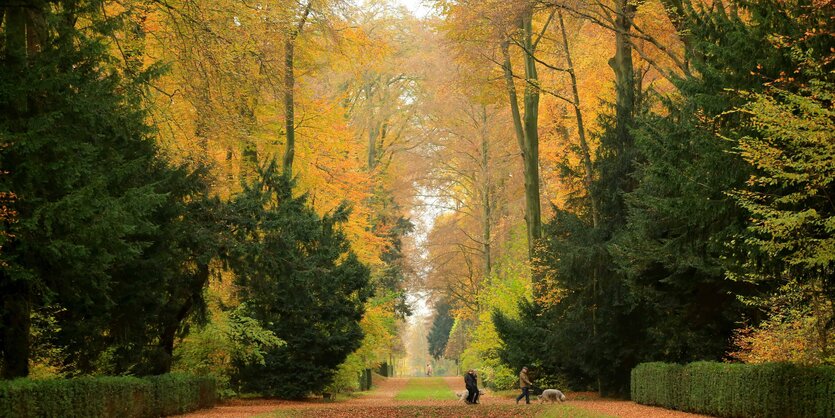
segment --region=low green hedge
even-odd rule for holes
[[[127,418],[156,417],[187,412],[201,408],[213,406],[216,401],[216,390],[215,383],[212,379],[179,374],[168,374],[160,376],[142,378],[128,377],[88,377],[72,379],[39,380],[21,379],[10,381],[0,381],[0,417],[112,417]]]
[[[835,367],[805,367],[782,363],[772,363],[757,365],[733,364],[710,362],[697,362],[685,365],[662,363],[642,363],[632,370],[631,381],[632,400],[638,403],[729,418],[742,417],[835,417]]]

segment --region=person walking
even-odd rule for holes
[[[516,403],[518,404],[520,400],[524,397],[526,401],[526,404],[530,404],[529,391],[532,384],[528,377],[527,373],[528,371],[527,367],[523,367],[519,375],[519,382],[522,393],[516,398]]]
[[[466,401],[470,404],[474,404],[478,403],[478,398],[479,392],[477,384],[477,375],[474,369],[470,369],[465,375],[465,386],[468,392]]]

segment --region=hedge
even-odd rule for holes
[[[0,382],[0,417],[110,417],[129,418],[156,417],[187,412],[214,405],[217,399],[215,381],[209,378],[177,374],[169,374],[144,378],[128,377],[87,377],[71,379],[38,380],[22,379]]]
[[[792,417],[796,418],[813,417],[835,417],[835,367],[822,366],[816,367],[806,367],[783,363],[771,363],[755,365],[708,362],[698,362],[685,365],[662,363],[642,363],[631,371],[631,399],[638,403],[729,418],[744,417]]]

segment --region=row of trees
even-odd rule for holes
[[[49,374],[160,374],[180,367],[219,375],[232,387],[288,397],[317,392],[398,351],[397,322],[409,313],[403,286],[408,272],[403,260],[401,238],[412,229],[393,195],[388,169],[404,140],[394,114],[355,112],[354,108],[383,109],[404,98],[401,92],[384,93],[376,89],[407,89],[409,84],[345,69],[353,48],[385,48],[370,29],[398,11],[381,6],[367,20],[345,2],[306,2],[252,7],[247,2],[69,1],[22,1],[0,6],[0,26],[3,75],[0,79],[2,227],[0,237],[0,365],[4,378]],[[365,132],[371,137],[366,167],[359,137]],[[334,44],[346,54],[321,55]],[[330,36],[349,27],[344,38]],[[319,89],[324,79],[334,89]],[[293,72],[299,66],[306,79]]]
[[[511,114],[493,116],[491,123],[512,127],[513,133],[498,131],[499,141],[516,137],[521,161],[509,172],[524,173],[525,214],[532,284],[528,292],[515,292],[523,301],[516,310],[479,293],[473,298],[486,302],[469,314],[460,310],[456,318],[469,322],[467,346],[445,355],[482,358],[471,365],[493,367],[497,354],[505,367],[535,366],[541,380],[616,394],[628,393],[629,370],[639,362],[657,360],[676,362],[734,357],[746,361],[783,360],[831,364],[833,315],[831,227],[833,163],[831,118],[832,64],[831,1],[733,1],[725,2],[668,1],[652,2],[527,2],[512,5],[496,2],[441,1],[445,32],[465,65],[476,62],[487,68],[481,97],[502,79],[506,87],[493,95]],[[479,268],[480,292],[506,291],[514,281]],[[553,203],[551,218],[537,234],[538,201]],[[535,157],[538,145],[552,146],[564,143],[562,158]],[[478,229],[458,223],[466,239],[450,238],[463,247]],[[489,241],[496,252],[513,246],[511,236]],[[455,307],[468,306],[453,292],[438,288]],[[559,185],[555,193],[533,187],[539,181]],[[607,53],[615,52],[607,65],[587,65]],[[454,325],[446,347],[457,344]],[[447,322],[439,312],[435,323],[440,330]],[[518,197],[517,178],[506,184]],[[554,121],[536,119],[543,108]],[[495,226],[499,218],[478,217]],[[502,344],[486,343],[498,334]],[[466,196],[465,205],[478,201]]]
[[[754,327],[765,317],[778,318],[777,328],[816,330],[811,341],[788,334],[778,350],[800,343],[805,355],[755,359],[832,362],[832,251],[822,250],[833,237],[823,225],[831,219],[831,155],[832,131],[826,126],[827,96],[832,92],[832,40],[825,27],[832,10],[809,2],[734,1],[707,5],[685,2],[672,9],[671,18],[681,33],[687,69],[671,77],[676,90],[669,94],[643,93],[633,80],[624,88],[641,94],[628,95],[618,91],[614,117],[600,120],[603,126],[588,199],[581,205],[558,211],[549,225],[537,265],[548,279],[545,291],[562,294],[551,303],[523,303],[521,322],[496,315],[497,328],[509,347],[504,358],[512,364],[535,363],[543,374],[563,377],[575,385],[592,386],[604,393],[627,394],[630,369],[640,362],[654,360],[677,362],[725,358],[734,348],[730,343],[735,329],[746,323]],[[774,111],[796,116],[776,121]],[[538,354],[548,352],[563,360],[555,362]],[[753,344],[775,344],[758,338],[754,330]],[[594,205],[600,208],[600,223],[595,222]],[[830,178],[816,184],[804,178]],[[808,111],[797,100],[809,100]],[[523,343],[527,341],[543,341],[542,345]],[[629,16],[625,9],[618,18]]]

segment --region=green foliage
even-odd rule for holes
[[[736,295],[751,295],[760,290],[750,284],[729,279],[728,272],[736,271],[744,260],[761,260],[759,251],[750,251],[742,246],[749,217],[727,193],[745,184],[752,169],[734,150],[734,143],[718,137],[743,133],[747,130],[738,114],[729,111],[748,100],[737,93],[739,89],[762,90],[764,79],[778,79],[780,74],[794,70],[797,64],[785,50],[772,44],[777,33],[787,39],[801,37],[806,28],[801,21],[790,18],[802,8],[797,2],[739,1],[691,10],[687,14],[695,75],[676,80],[680,94],[663,99],[664,113],[647,114],[638,118],[635,134],[638,156],[635,174],[637,187],[625,196],[629,211],[626,227],[618,235],[613,245],[615,259],[627,276],[631,291],[648,305],[654,319],[647,327],[647,343],[653,346],[651,359],[679,362],[721,358],[727,350],[727,340],[740,319],[745,316],[757,318],[755,310],[740,303]],[[740,17],[739,8],[751,12],[751,20]]]
[[[816,261],[818,270],[831,254],[827,216],[819,213],[831,193],[831,116],[809,102],[796,102],[763,117],[774,122],[770,127],[761,120],[750,125],[744,112],[765,112],[768,102],[744,107],[751,97],[738,91],[762,92],[768,83],[792,91],[803,90],[815,77],[831,77],[833,66],[831,36],[827,36],[832,14],[808,0],[736,0],[684,7],[682,21],[687,26],[687,55],[692,67],[690,73],[675,81],[678,91],[670,97],[648,96],[664,105],[662,112],[637,111],[628,135],[623,135],[604,115],[591,195],[600,207],[600,223],[594,226],[582,205],[575,212],[559,211],[546,227],[535,267],[543,279],[542,298],[520,304],[520,321],[496,314],[493,321],[505,346],[501,358],[515,369],[526,363],[541,380],[567,377],[572,388],[596,386],[604,393],[627,393],[630,370],[641,361],[656,360],[683,362],[722,358],[727,352],[731,334],[742,318],[758,319],[757,308],[741,303],[738,296],[749,296],[780,289],[780,283],[733,281],[728,273],[777,272],[783,279],[804,277],[765,256],[780,245],[798,250],[799,258]],[[751,219],[728,192],[748,189],[745,182],[755,170],[735,148],[737,138],[763,138],[757,131],[766,128],[778,133],[782,140],[812,135],[808,142],[830,141],[815,152],[796,152],[797,142],[783,159],[759,154],[765,144],[749,143],[755,165],[771,161],[785,166],[787,175],[827,180],[779,185],[773,170],[764,177],[763,195],[747,194],[752,213],[762,209],[758,225],[772,227],[772,231],[754,230],[763,245],[744,245]],[[791,198],[799,199],[779,217],[773,204],[783,205]],[[791,239],[777,238],[776,231],[791,233]],[[817,291],[832,288],[817,279]],[[830,106],[832,99],[815,99]],[[832,97],[819,89],[818,97]],[[816,277],[833,275],[820,270]],[[753,201],[768,196],[775,201]],[[820,304],[831,312],[831,303]],[[744,113],[733,110],[743,105]],[[653,108],[646,101],[642,109]]]
[[[358,357],[351,353],[342,364],[340,364],[331,381],[323,389],[323,393],[328,393],[335,394],[355,390],[360,388],[358,376],[366,369],[365,363]]]
[[[835,265],[835,212],[828,198],[835,182],[835,110],[831,107],[835,96],[835,85],[829,83],[813,82],[811,86],[796,94],[783,90],[753,96],[753,101],[742,107],[743,111],[751,117],[750,123],[759,135],[740,138],[738,146],[741,156],[759,171],[748,182],[753,190],[737,192],[739,203],[754,215],[756,221],[751,228],[756,235],[749,240],[751,244],[760,248],[770,256],[779,257],[788,265],[824,276],[832,273]]]
[[[153,417],[178,414],[213,406],[216,401],[215,383],[212,379],[175,374],[169,374],[142,379],[131,377],[91,377],[63,380],[38,380],[20,379],[0,382],[0,416],[27,417],[58,416],[67,417]]]
[[[676,364],[671,364],[659,362],[641,363],[631,371],[631,399],[638,403],[663,406],[667,408],[683,410],[682,402],[684,395],[681,391],[683,386],[681,382],[683,366]]]
[[[835,415],[835,367],[805,367],[782,363],[770,363],[759,365],[749,365],[703,362],[684,365],[661,363],[646,363],[638,365],[632,372],[632,398],[635,402],[722,417],[822,417]]]
[[[436,303],[435,308],[436,312],[430,329],[427,338],[429,350],[429,354],[436,359],[443,357],[444,352],[454,323],[454,319],[450,314],[451,307],[448,302],[443,300]]]
[[[216,383],[213,379],[205,377],[198,377],[181,374],[166,374],[164,375],[152,376],[142,379],[150,383],[152,392],[149,402],[151,409],[155,415],[165,416],[179,414],[202,408],[211,407],[215,404],[217,397]]]
[[[230,311],[217,311],[206,325],[192,330],[184,340],[178,344],[174,352],[175,359],[174,370],[192,373],[201,376],[207,376],[217,382],[219,393],[226,398],[235,394],[230,381],[231,376],[234,372],[233,359],[242,362],[265,365],[264,354],[267,350],[280,347],[285,343],[272,332],[263,328],[259,322],[242,314],[243,306]]]
[[[66,9],[51,2],[31,8],[32,17],[22,18],[12,11],[3,34],[12,46],[3,57],[0,84],[0,192],[12,195],[13,222],[4,222],[5,241],[0,261],[0,292],[4,308],[0,325],[1,362],[6,376],[24,376],[29,358],[30,318],[35,311],[54,332],[33,334],[50,341],[34,341],[36,348],[49,346],[60,351],[63,369],[71,374],[99,372],[153,374],[168,371],[174,338],[182,322],[202,306],[202,289],[208,277],[207,263],[214,255],[219,201],[207,197],[208,181],[204,168],[171,164],[158,150],[141,101],[144,84],[158,69],[124,75],[109,55],[107,41],[119,22],[101,20],[101,1],[88,1]],[[23,39],[31,44],[28,50],[14,51],[14,43]],[[90,24],[75,25],[80,19]]]
[[[556,216],[544,226],[544,238],[538,252],[538,267],[544,276],[548,294],[555,295],[556,301],[545,300],[523,301],[519,304],[519,320],[514,320],[499,312],[494,313],[493,320],[499,335],[505,344],[500,353],[502,359],[514,370],[529,366],[531,378],[540,381],[563,381],[570,388],[578,390],[598,389],[609,394],[624,394],[628,385],[628,375],[632,367],[648,355],[652,348],[646,344],[645,326],[650,319],[645,307],[626,287],[623,276],[612,270],[614,263],[606,248],[601,231],[590,228],[581,218],[564,211],[557,211]]]
[[[267,349],[263,353],[264,363],[234,359],[237,370],[233,380],[244,389],[287,398],[300,398],[312,392],[320,392],[331,382],[338,367],[360,345],[363,334],[359,324],[372,291],[369,281],[369,270],[349,251],[349,244],[337,225],[347,219],[348,208],[343,206],[321,219],[307,203],[305,196],[292,197],[290,180],[282,176],[273,161],[263,167],[254,183],[243,185],[244,189],[230,204],[234,217],[235,234],[239,244],[230,258],[229,264],[235,274],[240,290],[239,298],[244,303],[243,314],[258,321],[262,327],[287,343],[280,347]]]
[[[835,210],[832,205],[832,197],[835,193],[835,114],[831,106],[835,95],[835,84],[813,80],[809,86],[799,89],[797,93],[775,88],[764,94],[751,95],[752,101],[739,109],[746,118],[754,133],[738,138],[738,149],[742,158],[756,170],[744,188],[740,187],[731,194],[752,216],[751,233],[746,242],[752,249],[764,252],[765,263],[752,259],[744,263],[745,270],[737,276],[755,283],[765,283],[776,289],[774,293],[753,301],[768,308],[773,319],[765,324],[773,330],[782,323],[797,323],[811,319],[813,334],[808,340],[809,350],[816,357],[809,362],[832,362],[835,290]],[[770,329],[763,326],[760,335]]]
[[[393,313],[401,319],[411,315],[412,309],[408,302],[405,288],[406,278],[404,271],[404,256],[402,250],[402,238],[414,230],[414,224],[401,215],[402,209],[396,202],[390,192],[381,187],[376,187],[370,204],[375,208],[374,215],[372,219],[372,230],[375,235],[385,240],[387,244],[380,257],[383,264],[372,272],[372,281],[375,287],[375,297],[379,299],[395,299],[392,307]]]
[[[515,301],[529,299],[531,295],[529,269],[526,263],[526,236],[522,233],[516,233],[508,245],[503,256],[496,260],[492,275],[484,283],[485,288],[490,290],[479,294],[479,305],[482,309],[475,326],[467,330],[468,336],[468,343],[461,356],[462,370],[474,369],[478,371],[480,380],[487,387],[500,390],[516,387],[518,380],[518,370],[513,370],[502,361],[500,354],[504,348],[504,343],[499,335],[493,322],[491,312],[496,310],[512,318],[518,318],[518,307]]]

